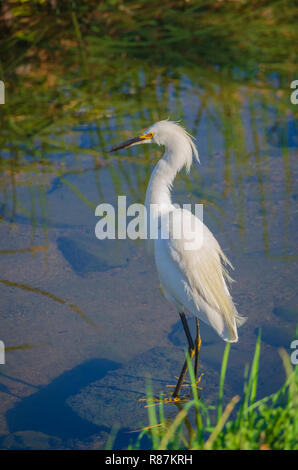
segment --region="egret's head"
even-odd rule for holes
[[[186,161],[182,163],[189,167],[192,160],[192,156],[193,154],[198,161],[198,153],[192,138],[185,129],[175,122],[167,120],[163,120],[154,124],[148,128],[138,136],[128,140],[112,148],[110,151],[111,152],[143,143],[154,143],[165,146],[167,148],[179,149],[179,154],[181,158],[185,157]]]

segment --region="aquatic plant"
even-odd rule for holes
[[[256,399],[257,387],[259,375],[259,364],[261,340],[259,335],[250,369],[246,368],[242,397],[234,396],[223,410],[223,400],[225,377],[227,367],[230,345],[227,344],[222,362],[219,391],[219,397],[217,405],[208,406],[200,399],[195,382],[194,372],[189,360],[192,396],[187,402],[171,402],[165,406],[162,396],[158,403],[149,388],[147,399],[149,425],[143,429],[132,448],[139,448],[141,440],[145,434],[152,444],[152,449],[165,450],[189,449],[198,450],[237,450],[278,449],[289,450],[298,449],[298,367],[292,368],[288,355],[284,350],[280,350],[287,376],[284,385],[276,392],[261,399]],[[165,419],[165,407],[176,405],[180,410],[174,418]],[[195,416],[195,424],[190,423]]]

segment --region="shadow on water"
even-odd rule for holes
[[[5,414],[10,434],[0,437],[0,447],[4,445],[10,449],[63,448],[73,447],[75,441],[86,447],[92,445],[96,447],[105,448],[109,436],[114,436],[113,447],[119,449],[127,448],[137,437],[138,433],[132,433],[129,427],[114,428],[112,420],[110,426],[98,425],[83,418],[66,404],[68,399],[93,383],[99,381],[105,377],[108,372],[122,368],[121,364],[103,358],[89,360],[64,373],[45,387],[40,387],[37,392],[23,399],[11,392],[7,386],[1,384],[0,392],[19,398],[19,402]],[[143,449],[150,448],[150,441],[145,435],[140,442]],[[15,380],[8,376],[4,376],[9,379]]]
[[[112,248],[109,240],[103,240],[99,241],[93,237],[83,237],[81,236],[76,239],[72,239],[67,237],[59,237],[57,240],[57,246],[74,271],[81,276],[90,272],[104,272],[116,268],[123,268],[127,267],[129,260],[124,250],[115,250],[115,247]]]
[[[97,380],[99,380],[105,376],[107,372],[121,367],[121,365],[107,359],[92,359],[64,373],[49,384],[30,396],[23,399],[7,412],[6,417],[9,430],[12,433],[25,430],[32,430],[44,433],[51,436],[56,436],[63,439],[74,438],[82,439],[99,431],[100,427],[93,424],[81,418],[69,407],[65,403],[68,397],[79,392],[84,387]]]

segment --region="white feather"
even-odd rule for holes
[[[151,214],[151,219],[156,219],[160,228],[167,226],[169,238],[163,240],[160,236],[151,245],[154,250],[155,261],[163,291],[167,299],[174,303],[180,311],[184,309],[191,314],[195,315],[214,328],[225,341],[236,342],[238,338],[237,327],[244,323],[245,319],[239,315],[233,302],[226,282],[231,280],[223,264],[230,264],[213,235],[200,219],[196,217],[188,211],[176,208],[172,203],[170,193],[175,176],[184,166],[189,170],[194,158],[199,160],[198,153],[191,136],[178,124],[170,121],[160,121],[149,128],[146,132],[153,133],[152,141],[165,147],[165,153],[154,169],[147,189],[146,200],[147,213],[150,213],[150,206],[154,205],[155,209]],[[191,222],[194,229],[188,232],[180,230],[182,236],[178,238],[174,237],[181,225],[185,227]]]

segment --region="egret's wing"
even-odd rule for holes
[[[162,283],[169,294],[177,304],[182,303],[187,309],[186,300],[191,298],[202,318],[214,327],[219,334],[227,341],[238,341],[237,324],[242,323],[246,320],[239,316],[227,286],[226,280],[231,280],[223,264],[231,265],[214,237],[207,227],[196,217],[188,211],[177,209],[171,213],[169,221],[169,240],[159,240],[156,244],[156,256],[156,261],[158,269],[162,277]],[[181,287],[173,290],[174,283],[169,274],[170,269],[176,275],[175,284],[178,285],[177,281],[184,284],[184,295],[181,291]],[[181,220],[185,229],[178,233],[181,228]],[[191,223],[191,229],[186,227]]]

